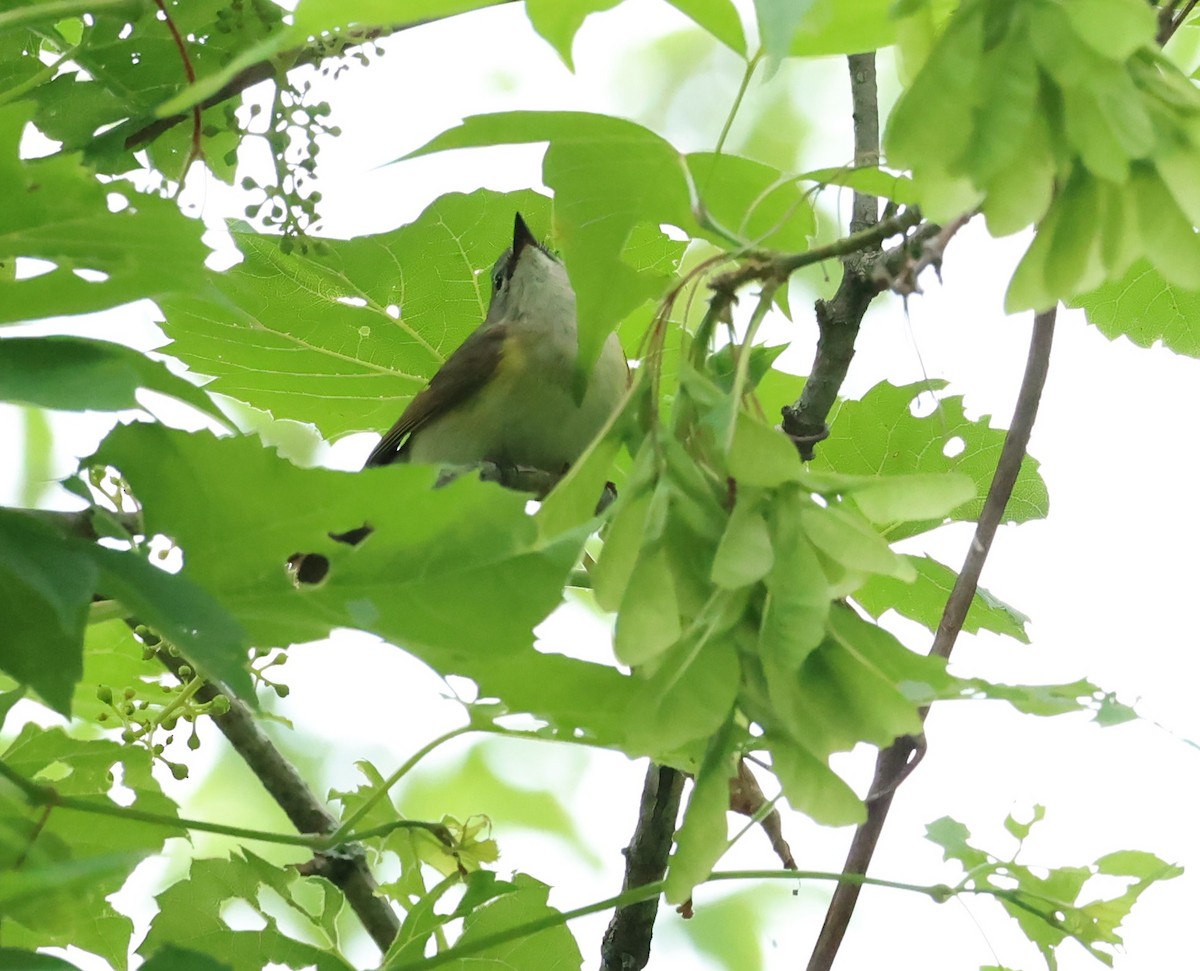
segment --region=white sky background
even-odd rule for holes
[[[1031,445],[1052,496],[1049,520],[1000,531],[982,584],[1030,616],[1031,647],[991,636],[959,638],[956,671],[1014,682],[1056,682],[1089,677],[1183,737],[1200,739],[1196,686],[1200,674],[1194,604],[1200,585],[1200,526],[1192,513],[1200,471],[1193,426],[1200,409],[1200,363],[1102,338],[1077,312],[1060,312],[1049,382]],[[922,836],[924,824],[948,813],[966,824],[983,847],[1004,852],[1012,845],[1000,825],[1010,811],[1027,819],[1034,802],[1048,806],[1026,847],[1025,863],[1085,865],[1112,849],[1145,849],[1196,871],[1149,891],[1127,924],[1119,971],[1179,967],[1200,900],[1200,841],[1193,821],[1200,753],[1146,722],[1101,731],[1077,716],[1035,720],[993,703],[938,705],[929,719],[930,756],[897,796],[871,874],[916,883],[956,882],[959,875]],[[388,55],[346,72],[326,93],[344,136],[323,145],[319,170],[325,232],[346,237],[394,229],[445,191],[523,187],[540,182],[540,147],[459,152],[382,167],[468,114],[516,108],[584,108],[637,116],[657,90],[630,91],[638,76],[636,55],[653,30],[670,31],[689,24],[665,5],[639,0],[588,21],[575,46],[577,74],[571,75],[513,5],[410,31],[387,42]],[[1001,296],[1022,244],[991,240],[972,223],[949,248],[942,287],[928,274],[925,296],[910,300],[908,322],[899,299],[880,299],[866,319],[845,393],[856,397],[881,380],[908,381],[945,377],[975,415],[990,414],[1007,426],[1021,376],[1031,319],[1003,317]],[[304,734],[329,741],[328,785],[356,785],[352,761],[366,754],[387,773],[429,738],[458,723],[458,708],[438,699],[445,686],[401,652],[354,635],[329,648],[296,649],[282,673],[293,693],[280,707]],[[620,888],[621,849],[631,833],[644,766],[619,756],[516,743],[490,744],[493,762],[513,777],[561,790],[603,868],[570,854],[558,840],[526,832],[499,831],[502,868],[527,871],[556,887],[552,902],[566,909],[606,896]],[[1036,969],[1041,960],[998,906],[984,899],[941,905],[895,891],[867,889],[836,966],[948,971],[990,964]],[[851,156],[847,75],[841,58],[788,67],[771,84],[792,84],[812,110],[804,167],[840,165]],[[773,971],[803,966],[820,925],[827,888],[808,883],[796,898],[782,883],[755,895],[767,915],[766,964]],[[691,81],[659,131],[683,150],[712,149],[741,67],[731,55],[714,61],[720,72]],[[802,868],[839,870],[851,830],[829,830],[789,814],[785,831]],[[650,965],[658,971],[712,966],[685,942],[691,929],[666,908]],[[56,418],[58,475],[90,452],[108,423],[101,417]],[[605,649],[606,633],[583,609],[563,610],[542,632],[549,642]],[[815,337],[809,302],[794,294],[795,325],[780,321],[773,336],[795,342],[788,364],[806,371]],[[208,178],[187,193],[211,223],[241,210],[227,189]],[[722,866],[766,868],[775,863],[760,833],[750,833]],[[969,530],[915,543],[950,564],[961,563]],[[594,966],[606,915],[573,924],[588,968]],[[340,467],[357,467],[369,446],[358,436],[340,443],[325,460]],[[113,314],[132,344],[147,346],[146,314],[128,310]],[[1066,943],[1058,954],[1063,971],[1099,967],[1080,948]],[[735,890],[727,885],[698,892],[696,926],[704,921],[706,904]],[[16,409],[0,411],[0,440],[16,444]],[[932,638],[917,627],[894,625],[911,646],[924,649]],[[113,330],[56,322],[52,328],[112,338]],[[872,759],[848,758],[847,772],[865,782]],[[452,762],[472,743],[461,740],[440,753]],[[13,502],[13,483],[0,475],[0,501]],[[881,60],[881,82],[894,90],[894,71]],[[369,967],[370,950],[354,957]]]

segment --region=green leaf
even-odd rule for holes
[[[68,541],[21,512],[0,508],[0,616],[7,618],[0,631],[0,667],[20,683],[29,685],[55,710],[69,715],[74,686],[82,674],[82,644],[88,609],[98,574],[85,546]]]
[[[399,12],[386,0],[300,0],[296,8],[294,33],[301,39],[308,35],[356,24],[368,26],[394,23]],[[406,0],[403,11],[399,13],[404,23],[418,24],[425,21],[444,19],[455,15],[496,5],[503,0]]]
[[[953,520],[971,522],[978,518],[1006,435],[1002,429],[993,428],[989,417],[967,419],[960,396],[940,396],[932,412],[918,416],[913,413],[921,395],[938,393],[945,383],[934,381],[898,387],[885,382],[873,387],[861,400],[842,402],[829,439],[822,443],[810,468],[857,475],[877,476],[954,471],[969,476],[975,483],[976,497],[952,512]],[[1049,498],[1035,459],[1026,456],[1005,513],[1006,521],[1021,522],[1046,516]],[[931,529],[937,522],[902,524],[889,531],[889,539],[893,541]]]
[[[882,574],[906,581],[915,580],[916,573],[912,566],[889,548],[885,540],[860,517],[841,507],[821,508],[815,505],[801,512],[801,522],[808,537],[816,547],[834,561],[853,571]]]
[[[56,956],[13,948],[0,947],[0,971],[79,971],[76,965],[70,963]]]
[[[810,238],[816,231],[815,213],[806,194],[799,189],[794,178],[760,162],[738,156],[702,152],[688,154],[686,161],[701,202],[708,216],[728,232],[752,245],[799,252],[808,248]],[[711,232],[701,225],[700,233],[718,246],[729,245],[727,235]]]
[[[918,474],[883,477],[870,484],[856,486],[852,492],[853,502],[868,519],[877,524],[888,524],[900,521],[916,521],[936,519],[946,516],[975,496],[975,484],[969,477],[960,473],[942,474]]]
[[[1031,817],[1028,822],[1022,822],[1018,820],[1011,814],[1005,819],[1004,828],[1019,841],[1023,841],[1027,838],[1033,827],[1045,817],[1045,807],[1039,804],[1033,807]]]
[[[155,953],[152,957],[141,965],[140,971],[233,971],[231,966],[208,955],[170,945],[166,945]]]
[[[676,847],[670,858],[664,894],[668,904],[678,905],[690,898],[694,887],[706,880],[717,862],[728,847],[728,829],[727,816],[730,806],[730,781],[737,776],[737,749],[738,733],[730,719],[710,741],[701,766],[696,775],[683,822],[676,835]]]
[[[660,547],[643,549],[631,574],[617,617],[613,649],[619,662],[631,667],[648,662],[666,650],[679,639],[682,629],[673,568],[665,550]]]
[[[775,562],[765,582],[769,593],[764,605],[759,636],[759,651],[764,660],[776,664],[780,670],[791,673],[797,670],[808,656],[822,642],[832,596],[816,550],[804,531],[803,516],[812,501],[798,489],[787,489],[776,494],[771,506],[769,520]]]
[[[768,574],[774,562],[771,537],[762,510],[761,497],[750,490],[744,489],[739,491],[728,525],[714,556],[712,564],[712,581],[718,586],[733,589],[753,584]]]
[[[1200,289],[1200,238],[1193,229],[1192,221],[1183,214],[1175,200],[1157,172],[1143,166],[1136,166],[1133,172],[1131,186],[1138,223],[1147,258],[1171,283],[1190,289]]]
[[[341,892],[324,879],[298,876],[294,870],[277,867],[244,849],[234,852],[229,859],[192,860],[188,876],[157,895],[158,912],[137,952],[151,961],[167,947],[178,947],[214,958],[233,971],[258,971],[269,962],[324,971],[351,971],[351,966],[332,948],[306,943],[283,932],[275,915],[263,905],[260,890],[269,888],[286,904],[289,924],[296,932],[317,940],[328,939],[328,930],[322,926],[324,903],[330,896],[341,902]],[[257,930],[232,931],[221,915],[231,899],[248,908],[263,925]],[[318,904],[305,906],[315,892]]]
[[[75,946],[98,955],[120,970],[126,967],[132,921],[114,910],[106,898],[120,889],[140,858],[162,851],[166,839],[186,835],[182,826],[150,825],[119,813],[119,806],[169,819],[178,818],[175,804],[162,793],[151,772],[151,757],[146,749],[103,740],[73,739],[60,728],[43,728],[32,723],[25,726],[0,757],[8,768],[28,779],[51,783],[58,794],[92,801],[111,811],[105,815],[61,809],[46,815],[42,808],[7,802],[0,796],[0,831],[15,838],[10,841],[0,840],[0,873],[13,871],[13,856],[23,854],[21,872],[32,875],[46,868],[60,892],[25,895],[3,904],[5,942],[14,946]],[[91,872],[89,876],[73,883],[71,863]],[[114,789],[114,779],[120,778],[120,791]]]
[[[549,200],[529,190],[505,194],[482,190],[468,195],[444,194],[413,222],[392,232],[345,241],[327,240],[305,252],[282,253],[278,238],[237,231],[233,237],[244,255],[241,263],[223,272],[207,271],[205,283],[187,294],[160,301],[165,317],[163,329],[173,341],[165,349],[197,372],[216,378],[207,389],[226,394],[280,418],[311,422],[331,440],[352,431],[387,428],[457,346],[480,324],[486,313],[489,294],[488,278],[479,276],[511,241],[513,214],[519,211],[535,227],[548,226]]]
[[[813,5],[814,0],[755,0],[755,9],[761,43],[769,64],[774,68],[787,56],[798,29]]]
[[[575,36],[587,17],[594,13],[611,9],[619,4],[622,0],[576,0],[567,4],[556,0],[525,0],[525,11],[534,28],[556,51],[570,71],[574,71],[572,51]]]
[[[932,632],[936,632],[948,597],[954,585],[956,574],[952,569],[929,557],[905,556],[916,570],[916,579],[909,583],[876,574],[854,593],[854,600],[874,618],[879,618],[889,609],[921,624]],[[1025,628],[1029,618],[982,588],[978,588],[966,615],[962,629],[969,634],[984,630],[1013,637],[1022,643],[1030,643]]]
[[[796,447],[787,436],[744,413],[738,413],[733,441],[728,457],[728,472],[742,485],[761,487],[773,487],[800,480],[803,472],[803,467]]]
[[[835,185],[878,196],[906,206],[916,205],[917,199],[910,177],[888,171],[881,166],[825,168],[808,171],[796,177],[800,180],[816,182],[820,185]]]
[[[108,596],[121,602],[140,621],[152,628],[177,648],[207,676],[223,683],[251,705],[257,705],[256,693],[248,671],[248,640],[242,628],[208,592],[188,580],[186,576],[167,573],[136,554],[95,547],[92,556],[100,571],[99,586]]]
[[[33,905],[48,896],[73,893],[89,886],[99,879],[117,875],[126,876],[142,858],[142,854],[107,854],[87,859],[59,861],[31,868],[0,872],[0,905],[11,911],[15,903],[24,906]]]
[[[816,822],[830,826],[856,825],[866,819],[865,806],[852,789],[820,759],[798,744],[769,733],[765,739],[771,755],[771,766],[791,807],[810,816]]]
[[[19,258],[37,259],[53,264],[47,271],[25,279],[0,281],[0,323],[98,311],[142,298],[198,288],[208,250],[201,242],[202,223],[184,217],[172,200],[137,192],[121,181],[102,184],[74,156],[57,156],[27,161],[19,158],[18,144],[31,112],[28,104],[0,106],[0,182],[6,186],[6,204],[0,208],[0,261],[7,264]]]
[[[807,0],[801,6],[807,11],[791,39],[789,53],[793,56],[817,56],[860,53],[887,47],[895,42],[895,26],[888,12],[893,0],[859,0],[851,5],[839,0]],[[786,0],[775,0],[776,4],[786,5]]]
[[[576,942],[565,923],[447,962],[444,966],[452,971],[511,971],[514,967],[526,971],[570,971],[581,967],[583,959]],[[497,897],[464,918],[463,932],[456,945],[467,945],[474,941],[533,921],[549,917],[559,912],[547,904],[550,887],[533,878],[519,873],[512,878],[516,891]]]
[[[623,495],[605,534],[604,547],[592,575],[593,587],[598,604],[605,610],[616,611],[621,604],[642,545],[653,493],[639,491],[627,497]]]
[[[227,421],[208,396],[196,386],[170,372],[164,365],[120,344],[60,336],[26,338],[5,338],[0,346],[0,399],[54,409],[112,411],[141,407],[134,393],[142,387],[185,402],[227,426]]]
[[[586,537],[580,532],[546,543],[539,541],[536,522],[525,513],[525,496],[465,477],[435,491],[436,469],[398,464],[354,474],[295,467],[252,438],[217,438],[203,433],[191,435],[148,425],[115,428],[102,445],[96,459],[119,468],[143,505],[147,531],[172,537],[183,550],[185,565],[180,574],[208,590],[242,626],[254,644],[285,644],[318,639],[338,625],[366,630],[403,646],[441,672],[468,674],[484,656],[508,662],[534,655],[531,630],[560,602],[563,584]],[[317,555],[327,568],[319,583],[296,583],[286,566],[295,554]],[[332,538],[366,523],[373,531],[357,546]]]
[[[695,638],[686,638],[655,661],[653,674],[647,677],[640,671],[634,674],[635,686],[623,714],[622,750],[633,756],[650,755],[653,759],[691,767],[696,765],[707,741],[729,715],[738,691],[740,664],[732,642],[726,638],[717,638],[698,644]]]
[[[987,864],[993,859],[986,852],[976,849],[969,843],[970,833],[965,825],[945,815],[926,826],[926,838],[943,849],[945,861],[955,860],[961,863],[964,869],[968,871]]]
[[[641,126],[619,118],[582,112],[534,111],[472,116],[405,157],[410,158],[453,149],[506,144],[549,142],[543,165],[543,180],[555,193],[555,219],[561,251],[577,296],[581,374],[591,367],[606,337],[624,316],[648,299],[658,299],[667,284],[660,273],[638,273],[620,259],[634,226],[640,223],[675,225],[693,236],[700,232],[693,215],[688,173],[683,156],[661,137]]]
[[[744,58],[746,54],[746,42],[742,22],[737,9],[730,0],[667,0],[670,4],[691,19],[719,41]]]
[[[1102,55],[1116,61],[1123,61],[1140,48],[1154,43],[1156,25],[1153,8],[1136,0],[1075,0],[1062,8],[1078,35]]]

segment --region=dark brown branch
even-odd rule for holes
[[[814,362],[800,399],[794,404],[783,409],[783,429],[796,443],[804,460],[812,460],[815,444],[828,435],[825,421],[848,372],[861,322],[871,302],[882,289],[874,274],[883,237],[842,257],[843,270],[838,289],[830,301],[817,301],[816,312],[819,334]],[[876,165],[879,159],[879,124],[874,52],[849,56],[849,62],[854,128],[855,166]],[[855,191],[852,204],[851,237],[879,231],[878,198]]]
[[[1156,43],[1160,46],[1165,45],[1178,30],[1195,7],[1199,0],[1189,0],[1183,5],[1183,9],[1176,13],[1181,0],[1172,0],[1159,8],[1158,13],[1158,30],[1156,36]]]
[[[1057,309],[1036,315],[1026,366],[1014,414],[969,550],[946,605],[930,653],[948,659],[976,591],[979,577],[1009,500],[1024,457],[1046,379]],[[879,754],[868,803],[868,818],[855,833],[842,873],[865,876],[899,781],[907,777],[924,750],[924,738],[905,737]],[[856,905],[861,884],[841,881],[835,889],[823,926],[808,965],[808,971],[827,971],[832,965]]]
[[[208,702],[223,694],[229,702],[228,713],[211,716],[218,728],[300,833],[329,834],[338,828],[339,821],[314,794],[296,769],[259,727],[250,711],[243,703],[212,683],[205,683],[196,694],[197,701]],[[398,932],[400,923],[389,903],[377,894],[377,887],[360,846],[350,844],[317,855],[302,868],[305,874],[323,876],[339,887],[371,938],[381,951],[386,952]],[[164,649],[157,652],[163,663],[181,680],[191,680],[182,670],[187,662]]]
[[[647,769],[635,832],[625,852],[626,868],[623,891],[653,883],[663,879],[675,831],[683,784],[683,774],[672,768],[651,763]],[[601,948],[601,971],[639,971],[647,965],[659,899],[657,895],[650,899],[618,909],[606,929]]]

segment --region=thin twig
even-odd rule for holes
[[[165,0],[153,0],[160,13],[172,37],[180,57],[188,85],[194,85],[196,81],[195,70],[183,39],[167,8]],[[201,108],[199,104],[191,106],[192,128],[188,155],[184,162],[178,181],[178,192],[182,191],[188,173],[194,161],[202,157],[203,151],[201,136]]]
[[[976,591],[979,577],[1023,462],[1047,374],[1057,308],[1035,316],[1026,367],[1012,421],[967,555],[946,605],[930,653],[948,659]],[[911,755],[923,751],[923,740],[907,736],[879,754],[868,804],[868,818],[855,832],[842,872],[864,876],[869,865],[898,784],[912,769]],[[841,882],[834,892],[817,942],[808,965],[808,971],[829,971],[843,939],[857,901],[860,883]]]
[[[420,19],[397,24],[355,28],[332,35],[326,34],[307,46],[284,51],[248,66],[236,74],[218,90],[200,102],[195,108],[202,111],[231,99],[258,83],[276,78],[282,65],[287,65],[286,70],[317,65],[330,57],[341,56],[354,49],[400,32],[444,19],[447,15]],[[142,147],[188,118],[190,113],[184,112],[160,118],[138,118],[127,121],[112,133],[130,150]],[[515,0],[496,0],[496,5],[513,2]]]

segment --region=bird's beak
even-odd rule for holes
[[[529,246],[538,247],[537,241],[527,226],[519,211],[515,216],[513,238],[511,251],[514,261],[518,258],[525,247]]]

